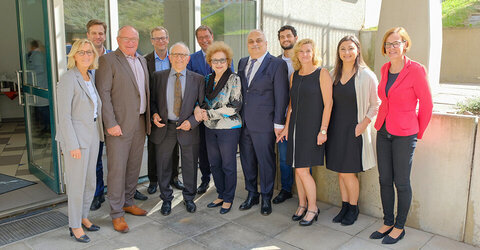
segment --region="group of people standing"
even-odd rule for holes
[[[306,227],[317,220],[320,210],[316,204],[316,185],[311,173],[311,167],[324,165],[338,174],[342,205],[340,212],[331,221],[345,225],[352,225],[358,217],[359,183],[356,174],[378,165],[385,224],[370,236],[387,244],[395,243],[405,235],[404,225],[411,202],[410,172],[417,139],[421,139],[432,114],[432,99],[424,67],[405,56],[412,43],[405,29],[399,27],[388,30],[382,42],[382,53],[391,60],[382,67],[380,85],[375,75],[363,62],[360,43],[355,36],[346,36],[338,42],[335,68],[330,72],[321,66],[313,39],[298,39],[296,29],[288,24],[279,29],[278,38],[284,53],[276,57],[267,52],[267,40],[262,30],[251,30],[247,37],[248,56],[238,62],[238,71],[234,71],[232,49],[223,42],[214,42],[213,31],[203,24],[194,31],[201,50],[192,54],[184,43],[178,41],[168,49],[169,38],[167,29],[159,26],[151,30],[151,41],[155,50],[144,58],[137,53],[139,34],[131,25],[120,28],[117,39],[119,48],[98,58],[100,45],[88,39],[81,39],[74,43],[68,57],[68,71],[58,83],[59,119],[57,134],[65,159],[70,233],[78,242],[91,241],[82,228],[97,232],[100,228],[88,221],[88,213],[95,196],[95,169],[99,156],[99,144],[105,140],[108,160],[108,197],[114,230],[125,233],[130,229],[124,218],[124,212],[143,217],[148,212],[133,204],[146,135],[148,139],[148,172],[150,183],[147,192],[153,195],[159,187],[162,202],[160,213],[166,216],[171,213],[173,196],[172,186],[181,189],[186,210],[192,213],[196,211],[195,194],[206,192],[212,174],[218,197],[206,206],[212,208],[220,207],[219,214],[229,213],[233,205],[237,178],[237,146],[240,150],[240,158],[248,197],[239,205],[239,210],[247,210],[260,203],[261,215],[270,215],[273,203],[278,204],[292,197],[292,186],[295,179],[299,203],[291,219]],[[276,164],[275,146],[277,142],[282,190],[273,198]],[[394,217],[395,192],[392,185],[396,186],[398,201],[397,218]],[[201,184],[197,187],[197,167],[202,171]],[[179,156],[183,183],[178,179]]]

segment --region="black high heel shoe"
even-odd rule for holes
[[[74,238],[77,241],[82,243],[86,243],[90,242],[90,238],[85,234],[78,238],[75,236],[71,228],[69,228],[70,236]]]
[[[305,209],[304,210],[302,214],[298,215],[297,214],[296,212],[292,217],[292,220],[295,221],[299,221],[306,215],[307,209],[307,208],[303,206],[299,206],[297,209],[297,211],[301,208]]]
[[[308,226],[312,225],[314,220],[316,221],[318,220],[318,216],[320,212],[320,210],[318,207],[316,212],[314,211],[307,210],[307,213],[312,213],[316,215],[309,221],[305,221],[307,220],[303,219],[299,222],[300,226]]]
[[[86,227],[82,222],[82,226],[88,231],[99,231],[100,229],[100,227],[92,223],[93,224],[89,227]]]

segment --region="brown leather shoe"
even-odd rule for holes
[[[129,228],[123,216],[122,217],[116,218],[112,220],[113,226],[116,231],[120,232],[125,233],[129,231]]]
[[[127,207],[123,207],[123,209],[124,211],[133,215],[140,216],[145,216],[147,213],[147,211],[142,209],[135,205],[134,205]]]

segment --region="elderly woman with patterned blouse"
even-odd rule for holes
[[[230,68],[232,62],[233,54],[232,49],[223,42],[214,42],[208,49],[206,55],[206,61],[212,68],[214,72],[206,76],[206,82],[205,101],[203,109],[196,108],[196,117],[201,117],[206,127],[206,140],[208,156],[214,181],[218,195],[217,199],[207,205],[210,208],[221,206],[220,214],[224,214],[230,211],[233,201],[236,187],[237,175],[236,153],[239,140],[242,123],[239,113],[242,105],[241,84],[239,76],[232,72]]]

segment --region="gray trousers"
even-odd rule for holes
[[[69,227],[74,228],[81,228],[81,220],[88,217],[91,203],[93,199],[96,187],[96,164],[99,148],[99,138],[96,132],[96,136],[89,148],[81,148],[81,159],[75,159],[71,157],[70,152],[63,151],[65,167],[66,184],[68,200],[68,209]]]
[[[133,197],[135,193],[142,161],[145,140],[146,136],[145,127],[145,117],[142,115],[138,117],[138,125],[135,131],[128,133],[124,130],[122,136],[115,137],[107,135],[106,140],[107,160],[107,167],[108,171],[107,178],[107,196],[109,200],[111,210],[110,214],[113,219],[124,216],[125,212],[121,208],[134,205]],[[132,117],[131,119],[136,119]]]

